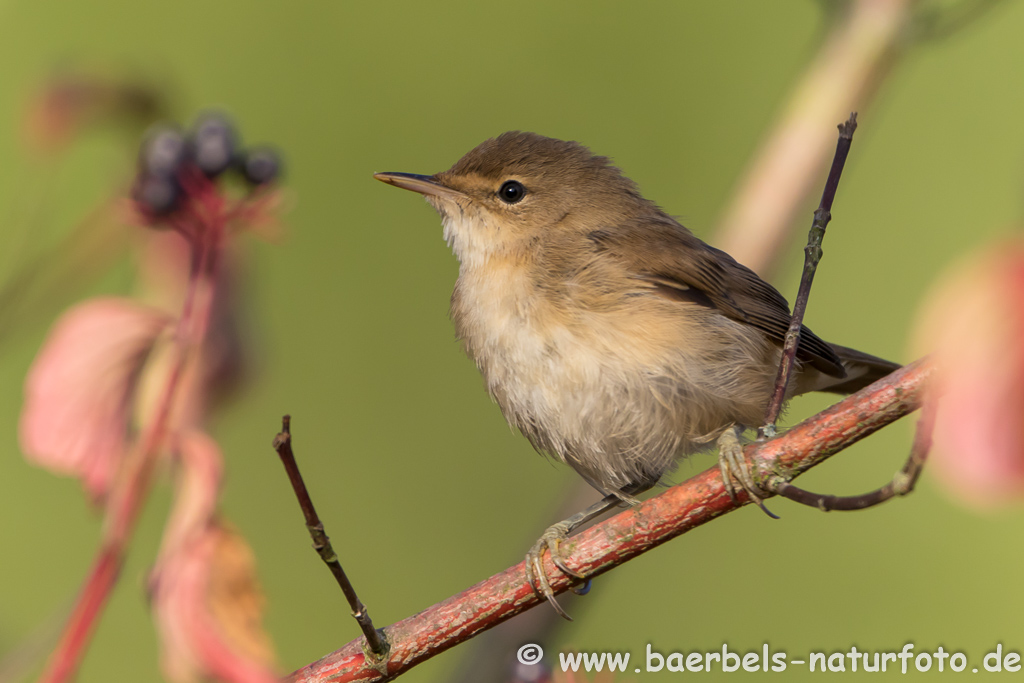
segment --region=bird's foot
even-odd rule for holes
[[[719,466],[724,486],[732,501],[736,500],[734,480],[763,511],[772,518],[778,518],[765,507],[763,499],[768,496],[754,480],[743,452],[743,445],[741,441],[742,429],[737,426],[732,426],[722,433],[717,442],[719,450]]]
[[[586,582],[582,588],[577,591],[581,594],[589,590],[589,580],[583,575],[569,568],[559,552],[560,544],[568,538],[568,534],[572,527],[566,520],[548,528],[531,548],[526,556],[526,577],[528,582],[537,594],[545,597],[557,613],[567,620],[573,620],[560,605],[556,599],[548,578],[543,568],[542,556],[545,549],[549,550],[552,561],[559,570],[568,576]]]

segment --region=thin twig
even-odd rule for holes
[[[358,597],[353,586],[344,571],[319,518],[298,467],[291,445],[290,416],[286,414],[282,420],[282,432],[276,435],[273,444],[285,469],[305,518],[307,528],[313,541],[313,547],[330,570],[348,601],[352,614],[361,629],[370,652],[379,661],[387,657],[390,648],[386,635],[375,629],[366,608]]]
[[[525,568],[522,562],[456,595],[385,629],[392,649],[386,663],[368,662],[359,639],[297,671],[285,680],[295,683],[373,681],[394,677],[422,662],[544,601],[525,580]],[[932,373],[932,365],[924,359],[904,367],[770,441],[750,444],[745,451],[762,478],[787,481],[920,406],[925,382]],[[597,576],[675,537],[750,502],[747,492],[739,491],[733,501],[723,486],[720,469],[716,466],[572,537],[562,547],[572,568],[589,576]],[[575,580],[559,572],[545,554],[545,569],[556,594],[566,591]]]
[[[926,401],[922,409],[922,414],[916,426],[914,442],[907,460],[899,472],[885,486],[865,494],[854,496],[841,496],[816,494],[792,485],[784,480],[769,485],[772,492],[797,502],[826,511],[851,511],[860,510],[875,506],[892,498],[908,494],[913,490],[922,471],[931,447],[937,404],[934,397]]]
[[[832,164],[818,208],[815,212],[805,251],[805,264],[789,327],[783,348],[782,357],[774,389],[766,411],[764,424],[759,431],[759,439],[772,438],[775,434],[775,425],[786,397],[786,393],[799,342],[801,329],[816,269],[822,256],[821,244],[828,224],[831,218],[831,209],[857,124],[855,111],[847,121],[839,125],[839,138]]]

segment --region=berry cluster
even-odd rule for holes
[[[236,130],[225,116],[218,113],[207,113],[200,116],[187,133],[174,126],[161,125],[152,129],[147,135],[140,152],[137,177],[133,190],[133,197],[143,210],[156,216],[168,215],[178,209],[192,186],[205,180],[208,185],[226,171],[234,170],[251,186],[264,186],[276,180],[280,173],[280,158],[273,149],[266,147],[241,148]]]

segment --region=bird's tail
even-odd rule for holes
[[[829,344],[840,358],[847,373],[845,378],[839,380],[835,383],[821,388],[820,391],[845,395],[855,392],[863,388],[900,368],[901,365],[851,348]]]

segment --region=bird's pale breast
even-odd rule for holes
[[[671,468],[678,456],[704,448],[730,423],[759,419],[771,378],[764,377],[765,355],[774,352],[761,336],[713,312],[696,306],[681,314],[682,305],[645,294],[624,296],[613,311],[587,307],[537,284],[527,268],[516,262],[501,264],[492,260],[484,269],[462,267],[452,302],[452,315],[459,337],[483,374],[488,388],[510,423],[520,429],[537,448],[567,462],[598,489],[610,493],[638,483],[652,484]],[[691,334],[698,324],[723,326],[722,335]]]

